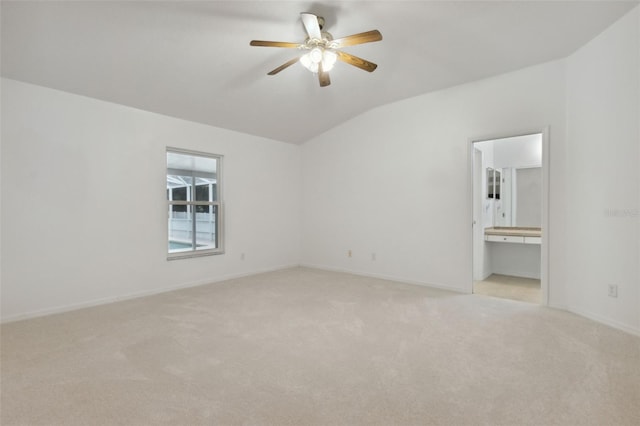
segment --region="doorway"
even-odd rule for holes
[[[546,131],[530,133],[513,136],[473,140],[471,144],[472,216],[472,281],[470,285],[472,293],[544,305],[548,304],[547,256],[548,190],[548,139]]]

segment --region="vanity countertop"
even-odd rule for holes
[[[541,228],[527,227],[491,227],[489,228],[485,228],[484,235],[514,236],[533,237],[541,237]]]

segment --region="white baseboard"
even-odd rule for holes
[[[389,275],[372,273],[352,270],[345,268],[338,268],[321,265],[306,263],[301,263],[299,266],[335,272],[341,272],[366,277],[381,279],[403,283],[408,284],[418,285],[431,288],[455,292],[465,294],[470,294],[467,289],[456,288],[441,284],[436,284],[428,282],[420,281]]]
[[[489,271],[485,273],[485,274],[480,281],[483,281],[490,277],[493,273],[493,271]]]
[[[532,273],[531,271],[515,270],[503,269],[498,271],[494,270],[491,272],[494,274],[503,275],[507,276],[527,278],[540,280],[541,278],[540,271],[537,271],[537,273]]]
[[[298,266],[313,268],[323,270],[348,273],[360,276],[382,279],[404,283],[424,286],[439,289],[466,294],[470,294],[466,289],[454,288],[443,285],[424,282],[393,276],[358,271],[350,270],[346,268],[338,268],[321,265],[306,263],[302,263]],[[640,337],[640,329],[635,328],[623,323],[583,310],[563,305],[553,304],[549,304],[547,307],[567,311],[579,315],[591,320]]]
[[[579,315],[594,321],[608,326],[628,333],[640,337],[640,329],[628,325],[615,320],[610,319],[595,313],[591,312],[578,308],[569,306],[566,310],[569,312]]]
[[[61,313],[122,301],[173,291],[181,289],[216,283],[232,279],[255,275],[268,272],[298,267],[298,263],[280,266],[255,270],[247,272],[237,273],[224,275],[210,279],[187,282],[155,289],[96,299],[84,302],[65,305],[22,313],[3,317],[0,323],[4,324],[17,321]]]
[[[562,304],[549,303],[547,306],[547,307],[559,310],[569,311],[568,307],[566,305]]]
[[[233,279],[297,267],[305,267],[328,271],[348,273],[360,276],[387,280],[409,284],[417,285],[464,294],[470,294],[466,289],[454,288],[449,286],[420,281],[389,275],[372,273],[347,269],[307,263],[290,264],[244,272],[224,275],[215,278],[204,280],[193,281],[151,290],[97,299],[89,301],[22,313],[2,318],[0,323],[4,324],[17,321],[72,311],[80,309],[164,293],[181,289],[216,283]],[[640,329],[628,325],[579,308],[569,306],[550,304],[548,307],[567,311],[584,317],[594,321],[628,333],[640,337]]]

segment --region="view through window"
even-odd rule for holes
[[[168,209],[168,248],[169,258],[187,257],[197,255],[219,254],[223,252],[222,235],[222,207],[220,198],[221,188],[220,178],[221,156],[183,150],[167,148],[167,162],[166,185]]]

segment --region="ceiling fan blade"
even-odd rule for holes
[[[276,68],[268,73],[268,75],[274,75],[285,69],[299,61],[299,58],[295,58],[287,62]]]
[[[301,44],[299,43],[286,42],[268,41],[256,40],[252,40],[250,43],[251,46],[273,47],[290,48],[297,48],[301,46]]]
[[[308,35],[312,39],[321,40],[322,38],[321,31],[319,25],[317,16],[313,14],[309,13],[301,13],[301,18],[304,26]]]
[[[382,40],[382,34],[377,30],[374,30],[365,32],[344,37],[335,39],[330,43],[337,48],[356,45],[365,43],[374,42]]]
[[[350,54],[340,51],[336,51],[337,57],[340,60],[344,62],[369,72],[373,72],[377,68],[377,64],[368,61]]]
[[[324,71],[322,66],[322,62],[321,62],[317,65],[319,66],[318,73],[319,83],[321,87],[325,87],[331,84],[330,80],[329,73]]]

